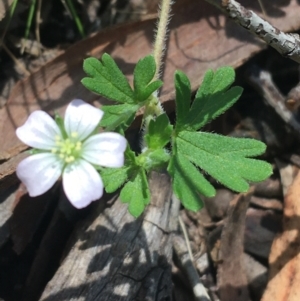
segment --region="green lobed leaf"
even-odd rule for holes
[[[124,184],[130,175],[130,167],[126,166],[125,166],[121,168],[106,168],[101,171],[101,177],[103,181],[106,193],[112,193],[114,192]]]
[[[209,183],[195,166],[187,159],[183,156],[177,153],[177,154],[173,156],[170,162],[168,167],[168,171],[172,179],[172,184],[173,190],[176,195],[181,201],[185,208],[189,210],[196,211],[203,207],[203,203],[198,193],[200,193],[206,196],[211,197],[215,195],[215,190],[213,186]]]
[[[146,175],[145,171],[142,169],[138,169],[135,174],[125,185],[121,191],[120,196],[121,201],[125,203],[129,203],[128,209],[131,214],[135,217],[140,216],[143,212],[146,206],[150,201],[150,192]]]
[[[194,130],[196,131],[218,116],[223,113],[235,103],[241,95],[243,90],[241,87],[235,87],[228,89],[234,80],[234,69],[230,67],[222,67],[214,73],[210,69],[205,75],[202,84],[197,92],[195,99],[191,107],[189,112],[184,121],[184,129]]]
[[[104,111],[104,115],[100,123],[100,126],[104,127],[109,131],[115,130],[116,128],[120,127],[124,130],[126,130],[130,125],[133,121],[136,113],[139,108],[139,106],[138,105],[126,104],[122,104],[118,105],[103,106],[100,108]]]
[[[113,59],[109,54],[105,53],[102,56],[101,60],[91,57],[84,60],[83,68],[86,73],[89,77],[83,78],[81,82],[85,87],[93,92],[112,100],[123,103],[134,103],[134,93],[127,80],[124,74],[120,70]]]
[[[262,142],[254,139],[248,138],[238,138],[226,136],[210,133],[204,132],[200,132],[182,131],[179,135],[179,137],[201,149],[213,154],[218,155],[220,154],[225,155],[225,154],[242,157],[252,157],[260,155],[264,153],[266,149],[266,145]]]
[[[158,80],[151,82],[155,76],[156,70],[156,64],[153,55],[149,55],[142,59],[139,60],[134,70],[134,90],[135,98],[137,102],[142,102],[149,98],[152,93],[157,90],[163,85],[162,81]]]
[[[185,119],[189,111],[191,99],[191,87],[190,82],[188,78],[184,73],[180,71],[176,71],[174,79],[175,81],[176,96],[175,100],[176,106],[176,130],[180,130],[185,124]]]
[[[172,132],[173,128],[170,122],[168,117],[166,113],[159,115],[156,119],[152,119],[149,124],[149,127],[148,134],[144,136],[147,143],[147,146],[152,149],[156,149],[163,148],[166,144],[170,142]]]
[[[229,88],[233,83],[235,79],[235,72],[233,68],[227,66],[223,66],[216,70],[212,78],[212,80],[210,84],[210,93],[214,93],[221,92]],[[201,88],[200,88],[198,92],[201,92]]]
[[[264,180],[272,174],[272,170],[271,165],[266,162],[246,157],[251,157],[263,153],[265,149],[265,145],[261,142],[253,139],[224,137],[216,134],[197,132],[182,131],[176,139],[176,142],[178,154],[184,156],[189,160],[216,179],[224,185],[233,190],[239,192],[244,192],[249,189],[249,185],[246,180],[256,182]]]

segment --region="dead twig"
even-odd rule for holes
[[[210,298],[207,293],[205,288],[202,283],[190,257],[186,243],[182,237],[178,235],[176,235],[173,239],[173,247],[176,254],[180,262],[181,267],[184,271],[184,272],[187,276],[191,285],[192,285],[193,291],[195,298],[196,301],[210,301]]]
[[[247,9],[234,0],[205,0],[212,4],[220,9],[224,12],[232,19],[241,26],[264,41],[269,45],[275,49],[282,55],[300,63],[300,36],[297,34],[289,34],[282,31],[273,26],[269,23],[260,17],[252,11]]]
[[[248,76],[248,79],[252,85],[259,90],[262,94],[267,103],[271,106],[282,119],[284,121],[292,128],[295,130],[300,138],[300,124],[297,120],[295,114],[287,109],[284,103],[284,98],[275,85],[272,80],[271,74],[269,72],[255,67]]]

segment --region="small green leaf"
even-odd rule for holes
[[[176,96],[175,100],[176,104],[176,130],[180,130],[183,126],[187,115],[188,114],[191,100],[191,87],[190,82],[188,78],[184,73],[180,71],[176,71],[175,76],[175,80]]]
[[[106,168],[101,171],[101,177],[103,181],[106,193],[112,193],[114,192],[124,184],[130,175],[129,170],[130,172],[130,167],[125,166],[121,168]]]
[[[163,148],[166,144],[170,142],[173,127],[170,123],[168,116],[165,114],[160,114],[156,119],[152,119],[149,124],[149,128],[148,133],[145,137],[148,147],[152,149],[156,149]]]
[[[153,80],[156,70],[156,64],[153,55],[149,55],[142,59],[139,60],[134,70],[134,90],[135,98],[137,102],[142,102],[149,98],[152,93],[157,90],[163,85],[162,81],[158,80],[151,82]]]
[[[170,154],[164,149],[158,149],[154,150],[148,149],[147,151],[139,155],[136,159],[138,165],[142,167],[147,171],[153,170],[154,169],[159,170],[165,168],[170,159]]]
[[[152,169],[160,169],[165,168],[170,159],[170,154],[164,149],[157,149],[155,150],[150,152],[148,157],[151,162]]]
[[[121,191],[120,196],[121,201],[125,203],[129,203],[128,209],[131,214],[136,217],[140,216],[143,212],[145,207],[150,201],[150,192],[146,175],[144,169],[139,169],[135,174],[125,185]]]
[[[127,80],[124,74],[120,70],[111,56],[105,53],[102,57],[101,61],[95,58],[91,57],[84,60],[83,68],[89,77],[83,78],[81,82],[85,87],[93,92],[112,100],[123,103],[134,103],[134,93]]]
[[[265,149],[265,145],[261,142],[253,139],[249,139],[226,137],[215,134],[207,133],[182,131],[176,139],[176,142],[178,154],[182,155],[223,184],[234,191],[241,192],[247,191],[250,187],[246,180],[256,182],[264,180],[272,174],[272,170],[271,165],[265,162],[247,157],[251,157],[263,153]]]
[[[119,105],[103,106],[100,108],[104,111],[104,115],[100,123],[100,126],[104,127],[109,131],[115,130],[117,128],[121,126],[123,130],[126,130],[130,125],[134,119],[136,113],[139,108],[139,106],[138,105],[126,104],[121,104]]]
[[[234,69],[230,67],[224,67],[217,70],[214,74],[212,70],[207,71],[204,77],[202,84],[197,93],[194,101],[187,116],[186,117],[183,123],[185,124],[184,128],[190,130],[196,131],[223,113],[237,101],[242,93],[243,89],[240,87],[235,87],[228,89],[234,80]]]

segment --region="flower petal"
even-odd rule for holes
[[[60,136],[61,138],[61,133],[59,128],[55,122],[50,115],[43,111],[38,110],[31,113],[24,125],[16,129],[16,134],[19,139],[24,143],[32,147],[39,149],[46,150],[50,150],[55,147],[55,137]]]
[[[122,167],[124,164],[124,152],[127,145],[127,141],[121,134],[108,132],[106,133],[102,133],[89,137],[84,143],[82,147],[82,157],[90,163],[102,166],[109,167]]]
[[[41,153],[30,156],[19,163],[17,168],[16,173],[19,178],[25,185],[27,189],[30,196],[34,197],[40,195],[44,193],[51,188],[61,175],[63,167],[63,162],[55,155],[51,153]]]
[[[77,133],[78,140],[83,140],[91,134],[95,129],[99,123],[104,113],[102,111],[79,99],[74,99],[68,106],[66,110],[64,123],[66,132],[67,132],[68,136],[72,136],[73,133]]]
[[[87,162],[83,160],[78,160],[71,164],[66,167],[63,173],[63,187],[66,195],[69,200],[73,205],[75,207],[79,209],[85,207],[94,201],[100,198],[103,194],[103,183],[101,178],[99,174],[92,165]]]

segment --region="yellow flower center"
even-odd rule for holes
[[[58,136],[55,137],[55,141],[56,147],[51,150],[51,152],[58,155],[61,159],[65,161],[66,164],[70,163],[74,161],[79,158],[81,153],[82,147],[82,142],[78,141],[77,142],[78,133],[76,132],[72,132],[69,138],[63,139],[62,137]]]

